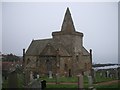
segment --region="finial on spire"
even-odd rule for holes
[[[69,7],[67,7],[66,14],[72,15],[70,13]]]

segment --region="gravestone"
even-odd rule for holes
[[[94,70],[94,78],[96,78],[96,74],[97,70]]]
[[[83,76],[84,75],[80,74],[76,76],[78,76],[78,88],[84,88],[84,85]]]
[[[41,78],[40,77],[38,73],[37,75],[37,79]]]
[[[109,73],[110,75],[109,71],[106,71],[107,78],[108,76],[109,78]]]
[[[96,76],[96,72],[93,68],[91,74],[93,81],[94,82],[95,82]]]
[[[119,70],[115,69],[115,78],[118,79],[118,71]]]
[[[49,71],[49,78],[53,78],[52,75],[52,71]]]
[[[33,72],[31,70],[30,75],[30,81],[34,80],[33,79]]]
[[[61,83],[59,81],[60,76],[59,78],[59,73],[57,73],[56,76],[56,84],[57,84]]]
[[[18,80],[16,71],[14,71],[10,73],[8,77],[8,88],[18,88]]]
[[[88,76],[88,84],[90,88],[92,87],[93,83],[92,76]]]
[[[104,76],[103,75],[101,71],[100,73],[100,77]]]

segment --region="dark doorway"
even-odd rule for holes
[[[70,68],[69,71],[69,77],[72,77],[71,70]]]

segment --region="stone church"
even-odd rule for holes
[[[24,69],[26,73],[28,80],[30,80],[30,76],[31,72],[34,76],[38,73],[40,77],[45,76],[56,77],[56,75],[68,77],[70,77],[78,75],[81,71],[85,73],[83,74],[90,74],[92,66],[91,65],[92,61],[91,57],[92,54],[89,52],[84,48],[83,43],[83,33],[79,32],[76,31],[74,25],[71,14],[69,8],[67,8],[62,25],[61,30],[59,31],[52,32],[52,38],[49,39],[33,40],[27,50],[23,49],[23,53]]]

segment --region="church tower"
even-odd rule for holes
[[[72,55],[73,55],[73,53],[83,52],[82,51],[83,41],[82,37],[83,39],[83,33],[79,32],[76,31],[74,25],[71,15],[69,8],[67,8],[64,18],[61,29],[61,31],[57,32],[53,32],[52,35],[54,40],[57,41],[66,48],[68,52]]]

